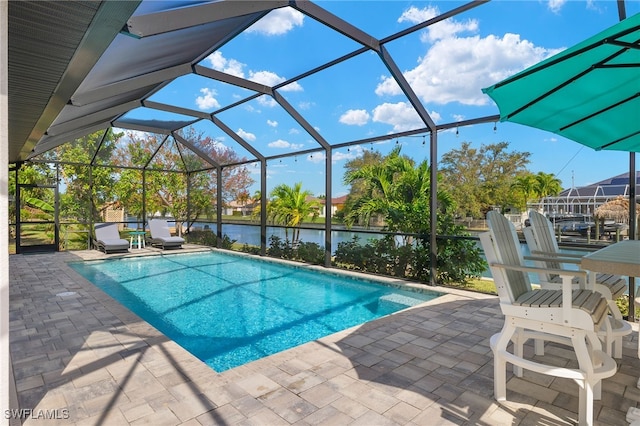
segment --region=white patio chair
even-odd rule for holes
[[[601,380],[614,375],[618,369],[614,359],[603,351],[597,332],[607,317],[607,301],[601,294],[585,289],[572,289],[572,281],[575,276],[586,279],[585,271],[553,270],[549,271],[562,277],[562,289],[533,289],[528,274],[539,270],[525,265],[516,231],[512,223],[498,212],[488,212],[487,217],[490,230],[479,236],[494,279],[505,321],[501,332],[491,336],[490,343],[494,356],[494,395],[497,401],[506,401],[506,363],[512,364],[515,375],[521,377],[524,369],[551,376],[573,379],[579,386],[579,424],[584,425],[593,425],[593,400],[601,397]],[[544,340],[566,345],[573,349],[578,363],[578,369],[545,364],[540,361],[525,358],[524,344],[531,339],[535,340],[535,355],[544,355]],[[512,352],[508,352],[508,343],[513,342]]]
[[[538,275],[542,288],[560,289],[562,285],[562,280],[560,276],[548,271],[554,269],[566,269],[568,263],[579,265],[582,255],[578,254],[561,253],[554,234],[553,224],[543,215],[532,210],[529,214],[531,226],[524,228],[523,232],[532,257],[524,257],[533,261],[535,265],[541,268]],[[623,320],[621,313],[616,302],[618,298],[624,295],[627,289],[627,283],[623,276],[591,272],[589,279],[590,283],[574,279],[574,288],[590,288],[602,294],[607,299],[610,315],[609,321],[611,330],[601,332],[607,355],[612,355],[616,358],[622,358],[622,337],[632,332],[631,324]]]

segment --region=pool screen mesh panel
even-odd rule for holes
[[[249,90],[250,94],[235,104],[220,109],[241,108],[244,103],[259,96],[268,96],[280,105],[300,127],[308,131],[319,149],[328,149],[329,143],[280,92],[288,85],[366,52],[375,53],[379,61],[392,75],[424,124],[422,133],[435,130],[434,123],[384,44],[424,28],[428,25],[481,5],[484,1],[471,2],[389,37],[382,41],[309,1],[214,1],[115,2],[111,1],[63,2],[9,2],[9,162],[25,161],[89,134],[111,127],[169,135],[202,120],[209,121],[252,154],[250,160],[261,160],[267,156],[248,141],[238,137],[216,114],[223,111],[205,112],[151,100],[154,94],[181,77],[192,75]],[[273,10],[289,7],[354,43],[356,50],[321,65],[314,64],[300,74],[272,87],[204,67],[199,63]],[[142,108],[149,108],[164,114],[176,114],[176,119],[143,120],[129,115]],[[477,122],[494,121],[493,117],[473,120]]]

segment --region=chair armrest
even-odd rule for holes
[[[550,252],[538,250],[534,250],[530,253],[537,255],[539,254],[544,256],[555,257],[572,258],[579,259],[585,256],[583,255],[585,254],[570,253],[556,252]],[[584,253],[587,254],[589,253]]]
[[[576,277],[582,278],[586,280],[587,276],[587,272],[583,270],[573,270],[550,268],[545,268],[525,266],[513,265],[509,265],[497,263],[492,263],[489,265],[501,268],[506,269],[524,272],[546,273],[553,274],[561,276]]]
[[[549,262],[555,262],[575,264],[580,264],[581,260],[578,258],[568,258],[562,257],[545,252],[534,251],[533,254],[537,255],[535,256],[522,256],[526,260],[540,261]],[[545,256],[536,256],[543,253]],[[551,256],[546,256],[548,254]]]
[[[509,265],[497,263],[490,263],[490,266],[493,266],[504,269],[525,272],[534,272],[538,273],[543,272],[559,275],[562,280],[562,315],[565,320],[569,320],[571,317],[571,311],[573,307],[572,298],[573,300],[573,277],[578,277],[586,283],[588,282],[587,278],[588,274],[586,271],[580,270],[572,270],[549,268],[544,268],[524,266],[514,265]]]

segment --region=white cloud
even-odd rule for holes
[[[351,109],[347,111],[339,118],[339,122],[343,124],[350,125],[364,126],[370,119],[370,115],[367,111],[362,109],[356,110]]]
[[[302,27],[305,15],[289,7],[284,8],[274,9],[268,14],[245,31],[248,33],[257,33],[270,36],[286,34],[297,26]]]
[[[300,134],[301,133],[299,129],[295,128],[291,128],[289,131],[289,134],[294,135]]]
[[[207,57],[213,69],[241,78],[246,78],[245,73],[246,64],[240,62],[234,59],[229,59],[224,57],[221,51],[216,51]],[[279,76],[275,73],[266,70],[260,71],[256,71],[248,70],[249,80],[271,87],[286,81],[286,78]],[[303,91],[302,86],[297,82],[293,82],[278,89],[286,92]]]
[[[196,97],[195,101],[197,105],[200,110],[208,110],[220,107],[219,103],[215,97],[218,93],[214,90],[209,88],[201,88],[200,92],[204,95]]]
[[[426,55],[414,69],[405,72],[404,76],[424,102],[444,104],[456,101],[466,105],[484,105],[488,103],[488,97],[481,92],[481,88],[489,86],[525,68],[542,60],[558,51],[537,47],[527,40],[521,40],[519,35],[507,33],[502,38],[491,35],[484,38],[477,36],[461,38],[453,37],[440,40],[433,44]],[[376,89],[377,95],[401,95],[400,88],[392,78],[385,78]]]
[[[249,80],[271,87],[286,80],[285,78],[279,76],[275,73],[268,71],[250,71],[249,76]]]
[[[239,136],[244,140],[252,142],[256,140],[256,138],[255,134],[248,132],[245,131],[241,128],[240,127],[236,133]]]
[[[284,148],[297,149],[303,147],[303,144],[299,144],[291,143],[287,141],[280,139],[277,140],[269,143],[268,146],[272,148],[281,148],[286,149]]]
[[[307,155],[306,159],[311,162],[313,163],[317,163],[324,162],[326,158],[326,154],[323,152],[318,152],[311,154]]]
[[[216,51],[207,57],[213,69],[233,75],[244,79],[244,69],[246,65],[234,59],[228,59],[224,57],[221,51]]]
[[[267,124],[272,127],[276,127],[278,126],[278,122],[274,120],[267,120]]]
[[[407,22],[414,24],[420,23],[432,18],[433,18],[439,14],[439,8],[430,6],[422,9],[419,9],[413,6],[408,9],[404,11],[400,17],[397,20],[398,23]]]
[[[313,102],[307,101],[302,101],[304,102],[299,102],[298,107],[302,110],[309,110],[314,104]]]
[[[249,80],[253,81],[257,83],[265,85],[265,86],[272,87],[285,81],[287,79],[273,72],[264,70],[262,71],[249,71]],[[280,88],[279,90],[287,92],[298,91],[303,91],[302,86],[298,82],[294,82]]]
[[[404,72],[405,78],[425,103],[445,104],[456,101],[466,105],[486,105],[490,100],[481,90],[560,51],[562,49],[549,49],[537,46],[527,40],[522,40],[518,34],[490,35],[484,38],[474,34],[478,31],[478,22],[473,20],[458,21],[451,18],[428,27],[421,39],[429,47],[415,68]],[[407,21],[413,23],[422,22],[439,14],[438,8],[429,8],[419,9],[412,7],[405,11],[398,21]],[[377,95],[398,95],[403,94],[393,78],[387,76],[383,78],[375,90]],[[549,7],[554,3],[560,6],[566,0],[550,0]],[[463,37],[462,33],[472,33]]]
[[[425,32],[421,37],[422,41],[433,41],[444,38],[450,37],[460,33],[470,31],[475,33],[478,29],[478,21],[470,19],[464,22],[457,21],[451,18],[442,21],[438,22],[427,27]],[[415,24],[420,23],[440,15],[440,10],[436,7],[429,7],[421,9],[412,6],[404,12],[398,20],[399,23],[408,22]]]
[[[260,105],[271,108],[276,107],[277,103],[274,98],[268,95],[263,95],[259,97],[258,96],[257,101]]]
[[[373,110],[373,121],[388,124],[393,126],[393,132],[399,132],[424,127],[425,125],[413,107],[409,104],[405,102],[399,102],[394,104],[386,103],[379,105]],[[434,121],[439,121],[441,117],[438,113],[430,112],[429,114]]]
[[[360,145],[356,145],[348,148],[347,152],[339,151],[333,152],[332,157],[332,162],[335,163],[339,161],[350,160],[357,158],[363,155],[364,149]]]
[[[548,3],[548,8],[554,13],[559,13],[562,8],[566,2],[566,0],[549,0]]]
[[[304,90],[302,86],[297,82],[292,82],[278,89],[281,91],[288,92],[297,92],[302,91]]]

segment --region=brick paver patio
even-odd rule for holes
[[[96,251],[10,256],[11,352],[16,393],[23,424],[128,425],[454,425],[553,425],[576,424],[578,386],[571,381],[528,373],[522,378],[508,376],[508,402],[499,405],[493,398],[493,363],[487,339],[503,325],[497,298],[468,292],[448,290],[445,296],[411,309],[327,337],[218,374],[74,272],[65,262],[105,256]],[[640,366],[637,356],[637,332],[624,340],[624,355],[617,374],[603,383],[602,400],[596,402],[594,415],[598,424],[624,425],[627,408],[640,402],[640,390],[636,387]],[[545,356],[563,364],[573,362],[570,350],[549,346]]]

